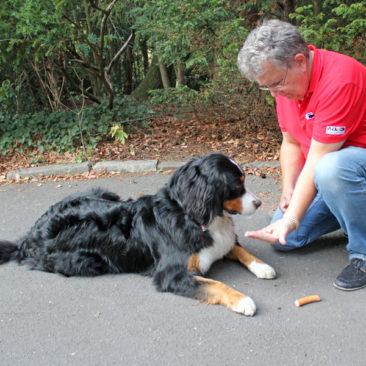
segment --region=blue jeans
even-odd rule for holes
[[[348,243],[347,247],[350,259],[355,258],[366,259],[366,149],[350,146],[335,152],[328,153],[319,160],[315,170],[315,183],[318,193],[306,212],[297,230],[289,234],[287,238],[287,244],[283,245],[278,242],[274,244],[275,248],[282,251],[292,250],[309,244],[321,236],[341,228],[348,234]],[[278,208],[273,217],[272,223],[283,216],[283,212]]]

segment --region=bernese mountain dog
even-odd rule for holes
[[[58,273],[67,276],[91,276],[121,273],[138,273],[152,277],[157,290],[194,298],[208,304],[221,304],[239,313],[249,316],[255,315],[256,307],[254,301],[249,297],[220,282],[203,277],[213,262],[224,257],[239,261],[259,278],[271,279],[275,277],[275,271],[238,244],[230,214],[253,214],[262,203],[256,196],[245,188],[245,177],[243,169],[231,159],[221,153],[213,153],[204,157],[195,157],[175,172],[166,185],[155,194],[122,201],[116,194],[100,189],[74,194],[53,205],[36,222],[26,236],[16,242],[0,241],[0,264],[12,260],[28,264],[32,269]]]

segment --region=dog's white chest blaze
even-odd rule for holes
[[[233,247],[236,241],[236,236],[234,232],[234,228],[232,220],[230,216],[224,213],[224,216],[215,218],[208,228],[210,234],[213,239],[213,244],[211,247],[203,249],[199,254],[199,263],[200,269],[202,273],[206,273],[209,269],[212,263],[219,259],[223,258]]]

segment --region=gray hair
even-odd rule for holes
[[[309,55],[309,50],[306,42],[296,27],[288,23],[275,19],[271,20],[266,20],[251,32],[244,43],[238,55],[238,65],[240,74],[251,81],[255,81],[259,77],[263,76],[263,72],[262,67],[264,62],[269,61],[277,67],[282,68],[291,67],[291,64],[296,54],[301,53],[305,55],[308,61]]]

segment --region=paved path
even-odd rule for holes
[[[286,254],[275,252],[268,244],[243,238],[245,230],[259,228],[269,221],[279,196],[279,187],[270,179],[248,176],[248,185],[265,200],[263,207],[252,217],[234,217],[240,242],[275,268],[278,274],[276,280],[258,280],[238,264],[227,261],[216,262],[208,277],[220,280],[253,297],[259,309],[255,317],[249,318],[238,315],[222,307],[198,304],[194,300],[155,292],[150,279],[135,275],[111,275],[95,278],[65,278],[58,275],[33,271],[13,263],[0,266],[0,365],[142,365],[185,365],[189,366],[202,365],[333,365],[365,365],[365,314],[366,290],[347,293],[335,289],[331,283],[348,261],[345,249],[345,239],[340,231],[319,240],[313,247]],[[95,186],[102,186],[114,191],[124,198],[131,196],[136,197],[141,193],[153,193],[167,181],[167,175],[153,173],[146,176],[130,175],[126,177],[64,183],[52,183],[0,186],[0,238],[9,240],[24,234],[49,205],[69,194]],[[298,308],[294,304],[295,299],[310,294],[319,294],[323,301]]]

